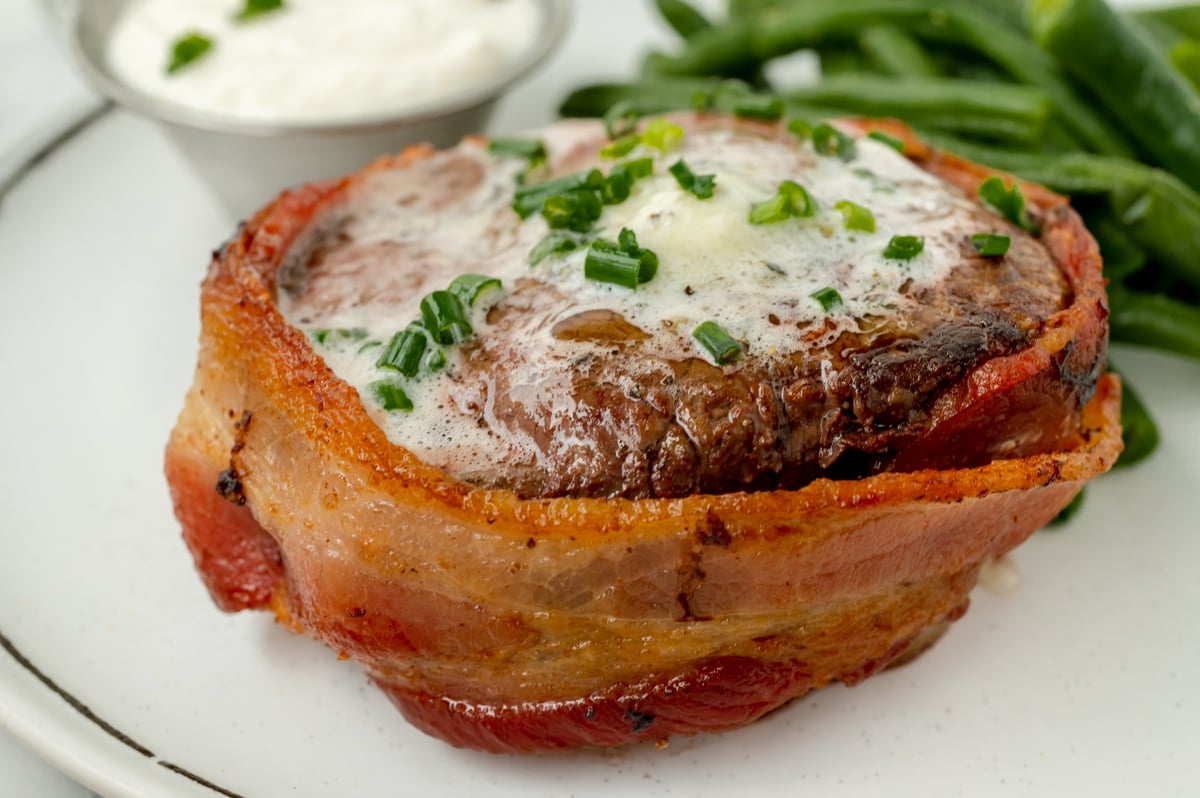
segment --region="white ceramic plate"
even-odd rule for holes
[[[1140,388],[1165,431],[1163,447],[1149,463],[1099,480],[1080,515],[1065,528],[1039,533],[1014,556],[1022,585],[1006,597],[978,591],[972,609],[938,645],[912,665],[885,673],[854,689],[834,687],[810,696],[742,731],[614,752],[515,759],[454,750],[409,728],[351,663],[339,663],[325,647],[278,630],[265,615],[225,616],[214,609],[195,575],[172,516],[161,471],[162,450],[195,364],[199,282],[209,254],[233,226],[152,125],[112,112],[65,145],[11,193],[0,208],[0,614],[0,714],[7,727],[81,782],[107,796],[185,796],[514,795],[822,795],[1195,795],[1200,734],[1200,634],[1196,489],[1200,482],[1200,364],[1119,349],[1115,357]],[[639,45],[606,33],[641,24],[640,3],[583,5],[573,39],[549,68],[503,109],[496,125],[505,131],[545,121],[565,87],[590,77],[631,71]]]

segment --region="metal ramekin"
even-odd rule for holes
[[[115,23],[128,0],[86,0],[68,30],[71,49],[86,76],[97,89],[121,105],[160,122],[192,169],[213,188],[228,209],[242,217],[262,205],[281,189],[307,181],[345,174],[360,168],[382,154],[394,152],[410,144],[428,142],[440,147],[454,144],[465,135],[483,130],[500,95],[549,56],[564,36],[569,18],[568,0],[541,0],[541,29],[532,48],[506,71],[497,73],[490,82],[450,96],[441,101],[395,113],[368,116],[345,122],[284,124],[243,120],[185,108],[135,89],[116,77],[107,63],[106,45]]]

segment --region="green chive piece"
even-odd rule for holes
[[[905,143],[900,139],[877,130],[867,133],[868,137],[891,147],[901,154],[905,154]]]
[[[414,322],[404,330],[395,334],[376,360],[376,367],[398,371],[408,377],[412,377],[417,374],[428,345],[428,332],[418,323]]]
[[[644,249],[639,246],[635,232],[628,228],[622,228],[618,237],[618,246],[622,251],[631,256],[639,258],[638,283],[648,282],[656,275],[658,266],[658,256],[652,251]]]
[[[382,341],[372,340],[363,343],[358,349],[358,354],[362,354],[371,349],[382,346]]]
[[[658,258],[656,253],[639,247],[634,231],[622,227],[617,243],[601,239],[592,243],[586,256],[584,273],[586,278],[602,282],[609,282],[633,289],[639,284],[650,281],[657,274]]]
[[[436,346],[430,349],[421,366],[428,372],[435,372],[439,371],[445,367],[446,363],[445,357],[441,349]]]
[[[684,133],[681,127],[664,118],[658,118],[651,121],[645,128],[642,134],[642,142],[662,152],[667,152],[676,149],[682,141]]]
[[[372,383],[368,386],[383,409],[390,412],[394,411],[409,412],[413,410],[413,403],[402,388],[394,382],[386,380],[381,380]]]
[[[623,157],[628,154],[641,143],[642,137],[635,133],[630,133],[612,141],[600,150],[600,157],[608,159],[615,159]]]
[[[589,248],[585,261],[584,276],[591,280],[616,284],[634,290],[640,282],[641,261],[639,257],[626,253],[617,245],[609,241],[597,240]]]
[[[749,222],[754,225],[761,225],[777,223],[785,220],[791,216],[789,202],[787,198],[781,195],[776,196],[755,205],[751,209],[749,216]]]
[[[361,341],[367,337],[368,331],[360,326],[352,328],[312,329],[308,331],[309,336],[317,343],[323,345],[327,344],[334,345],[341,343]]]
[[[784,105],[782,100],[775,97],[756,95],[751,95],[737,99],[733,106],[733,112],[735,116],[743,118],[752,118],[767,121],[776,121],[783,117]]]
[[[468,339],[473,332],[473,328],[467,318],[466,311],[462,303],[456,295],[444,290],[438,290],[426,295],[420,302],[420,310],[425,328],[429,331],[435,341],[442,344],[458,344]]]
[[[497,278],[479,274],[467,273],[455,277],[448,286],[448,290],[457,296],[464,306],[473,307],[481,295],[485,292],[502,289],[502,282]]]
[[[810,297],[818,301],[826,313],[843,305],[843,300],[839,292],[835,289],[831,287],[825,287],[811,294]]]
[[[266,14],[284,9],[285,5],[284,0],[245,0],[243,7],[238,13],[234,15],[234,20],[238,22],[245,22]]]
[[[173,74],[202,58],[212,50],[214,44],[211,38],[201,32],[191,32],[177,39],[173,44],[166,70],[167,74]]]
[[[702,323],[693,330],[693,337],[705,350],[712,358],[716,364],[721,365],[731,360],[741,353],[741,346],[723,329],[713,321],[709,320]]]
[[[680,187],[702,200],[711,198],[715,189],[715,174],[695,175],[682,158],[668,168],[670,172],[676,179]]]
[[[640,158],[622,163],[614,167],[614,171],[621,170],[628,174],[632,180],[642,179],[649,176],[653,173],[653,168],[654,162],[652,158]]]
[[[488,152],[493,155],[523,158],[535,163],[544,161],[547,157],[547,151],[543,141],[534,139],[512,138],[494,138],[488,141]]]
[[[897,235],[892,237],[882,254],[886,258],[904,260],[909,260],[914,258],[924,250],[924,237],[916,236]]]
[[[531,251],[529,255],[530,266],[535,266],[547,257],[572,251],[579,246],[579,242],[565,233],[553,232],[543,238]]]
[[[804,119],[797,118],[793,118],[786,123],[786,130],[802,142],[807,141],[812,137],[813,131],[813,125]]]
[[[825,155],[836,155],[844,162],[852,161],[856,156],[856,146],[853,138],[827,123],[822,123],[814,127],[812,135],[814,147],[818,153]]]
[[[583,189],[598,191],[604,188],[604,176],[598,168],[571,174],[545,181],[518,186],[514,194],[512,207],[523,220],[541,210],[546,199],[562,193]]]
[[[599,219],[603,211],[601,197],[594,190],[577,190],[551,196],[544,200],[542,213],[551,229],[567,229],[581,233],[587,232],[595,221]]]
[[[618,204],[625,201],[631,194],[633,181],[626,171],[620,170],[614,170],[605,180],[605,185],[603,191],[603,200],[605,204]]]
[[[811,217],[816,214],[817,206],[815,201],[804,187],[792,180],[784,180],[778,187],[776,196],[753,206],[749,215],[750,224],[760,225],[776,223],[791,217]]]
[[[787,199],[791,215],[805,218],[814,216],[818,207],[815,201],[804,187],[792,180],[784,180],[779,187],[779,194]]]
[[[869,209],[848,200],[842,200],[835,204],[835,209],[843,214],[845,221],[845,229],[873,233],[876,229],[876,223],[874,215]]]
[[[986,257],[1000,257],[1006,255],[1011,245],[1011,240],[1009,236],[989,233],[981,233],[970,236],[973,246],[980,255]]]
[[[613,140],[619,139],[634,132],[640,115],[635,107],[627,101],[622,100],[614,104],[604,115],[603,120],[608,137]]]
[[[1006,189],[1002,178],[994,176],[987,179],[980,185],[978,192],[980,197],[995,210],[1007,219],[1033,235],[1040,235],[1040,227],[1028,214],[1024,195],[1019,185],[1014,182],[1010,189]]]

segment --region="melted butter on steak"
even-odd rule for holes
[[[509,206],[521,162],[489,156],[481,142],[470,142],[406,166],[368,172],[294,249],[281,272],[280,308],[300,328],[363,328],[363,340],[330,336],[317,349],[337,374],[354,386],[389,438],[458,478],[478,485],[513,489],[524,496],[667,496],[800,486],[820,476],[853,477],[888,469],[906,444],[929,430],[931,403],[978,364],[1024,349],[1069,296],[1065,280],[1039,243],[883,144],[862,137],[856,158],[847,164],[762,125],[702,120],[690,124],[679,150],[664,156],[641,147],[629,157],[657,155],[654,175],[636,183],[630,199],[605,209],[594,233],[614,241],[624,226],[660,258],[656,278],[632,290],[583,278],[584,248],[528,266],[528,253],[548,231],[540,215],[521,221]],[[506,289],[496,303],[474,314],[475,338],[448,351],[445,370],[404,384],[415,405],[412,413],[382,411],[366,387],[385,374],[375,366],[380,344],[419,316],[419,298],[466,271],[497,276]],[[543,133],[556,174],[597,166],[604,135],[594,124],[562,123]],[[816,216],[756,227],[747,221],[751,206],[772,196],[784,178],[802,183],[819,205]],[[745,355],[724,366],[715,366],[690,335],[696,325],[711,318],[745,346]],[[666,168],[682,156],[696,174],[716,174],[716,194],[701,201],[681,189]],[[972,233],[1003,232],[1014,241],[1006,258],[980,259],[969,244]],[[848,232],[834,205],[848,199],[874,212],[876,232]],[[923,235],[925,252],[910,261],[886,259],[881,254],[892,235]],[[845,303],[828,314],[811,295],[826,286],[837,289]],[[993,441],[980,448],[980,459],[1006,447],[1011,442]]]

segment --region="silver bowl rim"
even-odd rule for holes
[[[329,121],[296,123],[255,121],[201,111],[167,101],[133,87],[114,76],[106,64],[97,62],[84,44],[86,11],[80,6],[68,28],[70,50],[89,82],[103,94],[123,106],[154,119],[184,127],[211,132],[256,137],[330,136],[376,132],[433,122],[495,101],[510,86],[531,72],[551,55],[562,43],[571,16],[569,0],[536,0],[541,12],[541,28],[532,47],[505,72],[469,90],[452,94],[441,100],[412,107],[399,112],[372,114]],[[112,30],[104,30],[103,36],[106,40]]]

